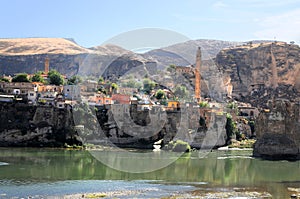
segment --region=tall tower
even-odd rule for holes
[[[272,43],[270,48],[271,60],[272,77],[271,84],[272,88],[274,89],[278,87],[278,74],[276,61],[273,51],[273,43]]]
[[[47,56],[45,60],[45,65],[44,70],[45,74],[48,74],[49,70],[49,60],[50,60]]]
[[[201,49],[199,46],[197,52],[196,56],[196,60],[195,75],[195,98],[197,102],[200,102],[201,100],[201,77],[200,73],[201,65]]]

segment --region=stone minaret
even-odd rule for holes
[[[271,85],[273,89],[274,89],[278,87],[278,77],[277,66],[275,57],[273,53],[273,42],[271,45],[271,62],[272,76]]]
[[[201,100],[201,77],[200,73],[201,65],[201,49],[202,48],[198,47],[196,58],[195,76],[195,98],[197,102],[200,102]]]
[[[48,74],[49,70],[49,60],[50,60],[47,56],[45,60],[45,65],[44,70],[45,74]]]

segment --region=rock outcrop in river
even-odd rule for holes
[[[270,159],[300,159],[300,103],[292,103],[287,100],[278,100],[273,102],[269,103],[269,110],[264,111],[260,113],[256,121],[256,127],[257,141],[254,146],[253,155],[259,157]]]

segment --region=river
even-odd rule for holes
[[[177,198],[183,197],[190,198],[264,198],[289,198],[293,191],[300,190],[300,161],[291,162],[285,161],[269,161],[252,158],[250,150],[222,151],[213,151],[203,156],[197,151],[182,155],[179,159],[175,153],[168,152],[134,151],[143,155],[141,159],[131,158],[125,151],[100,151],[95,156],[95,151],[54,149],[20,148],[0,148],[0,198],[62,198],[66,197],[85,196],[89,193],[102,193],[109,198],[166,198],[170,197]],[[135,173],[117,170],[114,164],[134,169],[138,165],[151,165],[155,162],[162,162],[166,160],[170,160],[167,166],[143,172]],[[105,157],[105,160],[111,160],[109,165],[97,156]]]

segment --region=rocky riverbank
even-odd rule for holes
[[[81,145],[80,139],[72,127],[74,126],[71,108],[67,107],[63,109],[59,109],[51,106],[36,106],[20,103],[0,103],[0,113],[1,111],[0,120],[0,146],[29,147],[62,147],[66,144],[71,145]]]
[[[254,149],[253,154],[256,157],[260,157],[268,159],[281,159],[296,160],[300,159],[300,108],[299,103],[293,103],[287,100],[277,100],[269,103],[270,109],[261,112],[257,119],[256,123],[256,127],[257,141],[254,145]]]
[[[200,119],[199,110],[192,107],[184,107],[179,110],[166,111],[159,107],[153,107],[152,110],[138,110],[136,105],[115,105],[92,107],[83,104],[79,104],[72,107],[69,105],[64,108],[58,108],[51,106],[40,105],[36,106],[19,103],[0,103],[0,110],[2,114],[0,116],[0,146],[35,147],[60,147],[77,145],[100,144],[131,148],[152,149],[154,142],[161,141],[162,147],[173,140],[182,140],[188,143],[195,148],[205,147],[210,149],[215,147],[224,146],[227,138],[225,129],[226,115],[218,115],[212,112],[208,115],[209,119],[206,123],[207,129],[201,131],[199,120]]]

